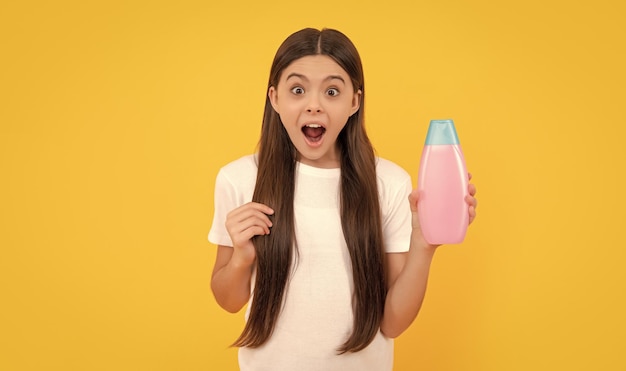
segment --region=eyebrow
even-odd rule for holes
[[[339,75],[328,75],[324,80],[324,81],[328,81],[336,79],[340,80],[341,82],[345,84],[345,81],[343,77]],[[293,72],[294,73],[290,73],[286,78],[287,82],[290,78],[295,77],[308,81],[307,77],[301,74]]]

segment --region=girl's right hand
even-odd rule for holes
[[[251,239],[257,235],[268,235],[273,224],[268,216],[273,214],[274,210],[264,204],[253,202],[249,202],[228,213],[225,225],[232,241],[234,250],[232,258],[237,259],[237,263],[243,265],[250,266],[254,263],[256,256],[255,249]]]

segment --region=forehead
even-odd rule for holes
[[[287,79],[290,75],[294,74],[301,75],[309,79],[319,78],[323,79],[331,75],[335,75],[342,76],[346,81],[350,80],[349,76],[345,70],[336,62],[328,56],[324,55],[310,55],[294,60],[291,64],[286,67],[281,76],[281,80]]]

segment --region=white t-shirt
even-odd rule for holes
[[[271,337],[263,346],[254,349],[245,347],[239,349],[239,364],[242,371],[310,371],[368,371],[391,371],[393,363],[393,340],[384,337],[380,331],[369,346],[360,352],[338,355],[337,350],[350,335],[353,322],[352,302],[353,290],[351,261],[342,230],[339,209],[340,169],[321,169],[298,163],[296,170],[296,186],[294,202],[296,240],[298,244],[298,255],[286,293],[284,306]],[[411,213],[407,199],[412,187],[411,179],[407,172],[397,165],[378,157],[376,170],[382,215],[383,235],[386,253],[408,251],[411,231]],[[239,206],[251,201],[256,181],[257,168],[255,155],[248,155],[226,165],[218,172],[215,189],[215,211],[212,227],[209,233],[209,241],[217,245],[233,246],[225,226],[226,214]]]

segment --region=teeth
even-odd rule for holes
[[[319,128],[322,126],[318,124],[308,124],[304,126],[307,126],[305,127],[315,128]]]

